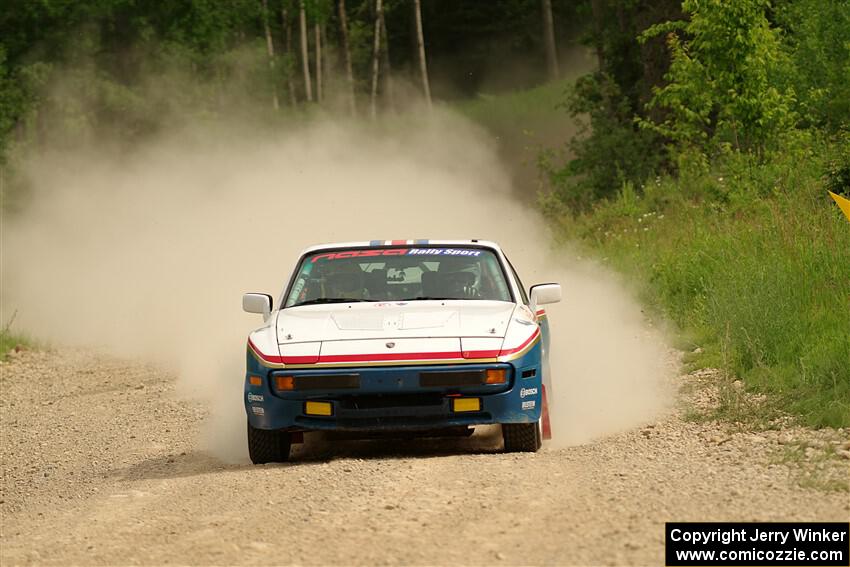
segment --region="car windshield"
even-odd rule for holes
[[[452,299],[513,301],[500,261],[492,251],[480,248],[458,247],[407,247],[326,250],[307,255],[302,260],[283,307],[312,304],[365,301],[409,301],[435,299]]]

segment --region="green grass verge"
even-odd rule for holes
[[[7,330],[0,330],[0,360],[7,360],[9,353],[17,347],[31,348],[33,344],[29,337],[11,332]]]
[[[738,155],[728,156],[709,171],[659,178],[638,189],[625,184],[617,198],[600,204],[591,212],[574,218],[550,201],[543,201],[548,214],[557,221],[565,236],[583,242],[614,267],[635,278],[645,301],[658,313],[678,326],[688,351],[700,347],[699,354],[688,354],[688,362],[695,366],[717,366],[743,379],[748,392],[763,393],[768,399],[756,411],[771,415],[778,410],[798,416],[803,423],[812,426],[850,427],[850,226],[825,191],[825,175],[837,160],[850,166],[850,146],[811,141],[761,162]],[[722,407],[720,411],[741,417],[734,407]]]
[[[471,120],[487,128],[497,134],[513,131],[517,125],[529,128],[549,122],[565,99],[566,92],[572,85],[575,78],[569,77],[547,83],[531,89],[496,95],[479,94],[477,98],[461,101],[454,104],[453,108]],[[566,117],[566,110],[561,112]]]
[[[12,331],[11,328],[17,314],[15,311],[0,330],[0,360],[5,361],[11,351],[17,348],[30,348],[34,346],[34,342],[26,335]]]

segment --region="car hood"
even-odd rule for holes
[[[282,345],[309,342],[398,338],[438,338],[459,337],[504,338],[515,307],[514,303],[495,301],[473,300],[389,302],[368,302],[345,304],[315,305],[290,308],[279,311],[276,322],[278,343]]]

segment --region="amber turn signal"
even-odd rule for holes
[[[262,379],[260,376],[252,375],[250,376],[249,377],[249,384],[252,386],[261,386],[262,384]]]
[[[486,371],[485,384],[502,384],[506,383],[507,379],[507,371],[504,369],[487,369]]]
[[[277,390],[294,390],[295,386],[295,380],[293,376],[275,376],[275,383]]]

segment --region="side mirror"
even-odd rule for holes
[[[531,307],[535,310],[537,306],[560,302],[562,296],[561,287],[558,283],[537,284],[530,288],[530,299]]]
[[[271,313],[273,301],[272,297],[270,295],[257,293],[247,293],[243,295],[242,302],[242,307],[245,312],[252,313],[262,314],[264,319],[267,320]]]

